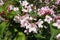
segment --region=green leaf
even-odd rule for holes
[[[32,11],[33,12],[31,12],[28,14],[34,17],[37,17],[38,16],[37,13]]]
[[[45,40],[45,38],[46,37],[42,36],[42,33],[40,29],[39,33],[33,35],[38,39],[36,40]]]
[[[25,40],[25,36],[24,33],[20,32],[18,32],[17,36],[13,39],[16,40]]]
[[[18,2],[18,0],[13,0],[16,1]]]
[[[13,11],[9,12],[11,13],[7,13],[6,17],[11,19],[17,14]]]
[[[4,32],[5,34],[4,39],[2,40],[12,40],[12,33],[8,30]]]
[[[0,12],[2,12],[3,8],[1,6],[0,8]]]
[[[7,25],[7,22],[2,22],[0,25],[0,40],[3,34],[3,32],[4,32],[6,27],[9,26],[9,22]]]
[[[50,23],[50,26],[51,36],[50,40],[54,40],[54,38],[56,35],[56,33],[57,35],[60,31],[59,29],[55,29],[52,25],[52,23]]]

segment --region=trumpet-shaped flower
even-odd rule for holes
[[[60,40],[60,32],[57,36],[56,34],[56,39],[59,40]]]
[[[13,5],[9,5],[7,9],[7,11],[9,11],[13,10]]]
[[[29,3],[25,0],[24,1],[20,2],[22,1],[19,1],[22,6],[27,6]]]
[[[14,17],[14,21],[18,23],[20,23],[20,17],[21,16],[17,15]]]
[[[50,14],[54,14],[54,12],[52,8],[51,10],[48,6],[44,6],[46,7],[42,7],[41,9],[38,9],[38,15],[41,16],[45,14],[45,15]]]
[[[60,0],[55,0],[55,4],[60,4]]]
[[[60,29],[60,20],[57,20],[54,24],[53,22],[53,26],[58,27],[56,28]]]
[[[39,28],[43,28],[43,24],[42,26],[43,22],[40,18],[37,23],[35,24],[37,24]]]
[[[1,7],[4,3],[3,0],[0,0],[0,5]]]
[[[28,27],[30,33],[31,32],[37,33],[37,26],[33,23],[32,23],[28,26],[29,28]]]
[[[20,9],[18,7],[14,7],[13,9],[14,11],[18,11]]]
[[[52,20],[53,19],[49,16],[47,14],[44,20],[45,21],[48,23],[50,23]]]
[[[31,5],[27,6],[24,7],[26,8],[22,8],[22,11],[25,12],[31,12],[32,10]]]

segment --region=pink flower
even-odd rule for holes
[[[8,12],[12,10],[13,10],[13,5],[9,5],[7,9]]]
[[[20,21],[21,27],[25,27],[29,22],[28,23],[29,16],[30,15],[26,14],[22,16],[21,15]]]
[[[57,22],[55,21],[60,20],[60,16],[56,16],[55,14],[53,21]]]
[[[41,9],[38,10],[38,15],[41,16],[45,14],[45,11]]]
[[[1,7],[4,3],[3,0],[0,0],[0,5]]]
[[[38,15],[41,16],[45,14],[45,15],[50,14],[54,14],[54,13],[53,9],[51,9],[47,6],[43,7],[42,8],[38,10]]]
[[[53,16],[54,12],[53,9],[50,9],[50,14],[52,14]]]
[[[39,28],[43,28],[43,24],[42,26],[43,22],[40,18],[37,23],[36,21],[36,25],[37,24]]]
[[[44,20],[45,21],[48,23],[50,23],[52,20],[53,19],[49,16],[47,14]]]
[[[55,4],[60,4],[60,0],[56,0]]]
[[[20,2],[22,1],[19,1],[22,6],[27,6],[29,3],[25,0],[24,1]]]
[[[14,21],[18,23],[20,23],[20,17],[21,16],[17,15],[14,17]]]
[[[60,29],[60,20],[57,20],[54,24],[53,22],[53,26],[58,27],[56,28]]]
[[[56,34],[56,39],[59,40],[60,40],[60,32],[57,36]]]
[[[24,12],[28,12],[28,10],[24,8],[22,8],[23,13]]]
[[[14,11],[18,11],[20,9],[18,7],[14,7],[13,10]]]
[[[32,23],[28,25],[29,32],[32,32],[37,33],[37,26],[33,23]]]
[[[29,21],[35,19],[27,14],[26,14],[22,16],[21,15],[20,21],[21,25],[25,25],[25,27],[28,23],[29,25]]]
[[[29,34],[31,32],[37,33],[37,25],[33,23],[30,23],[31,20],[37,20],[27,14],[26,14],[22,16],[20,16],[18,15],[14,17],[14,21],[20,23],[20,27],[25,28],[27,29],[23,32],[27,32],[28,30]]]
[[[22,16],[20,16],[18,15],[14,17],[14,21],[20,23],[22,28],[23,27],[24,27],[28,25],[30,20],[34,20],[35,19],[27,14],[26,14]]]
[[[6,20],[0,16],[0,22]]]
[[[28,30],[24,30],[24,33],[29,34],[29,31]]]
[[[26,21],[21,20],[20,23],[22,28],[23,26],[25,28],[28,24],[29,26],[29,23],[26,19]]]
[[[31,5],[27,6],[26,6],[23,8],[22,9],[23,12],[31,12],[32,10]]]
[[[35,19],[27,14],[26,14],[22,16],[20,16],[18,15],[14,17],[14,21],[20,23],[21,24],[20,27],[25,28],[27,29],[23,32],[25,32],[28,33],[29,32],[30,34],[32,32],[37,33],[37,25],[33,23],[28,22],[31,20],[33,20]],[[27,32],[27,31],[28,31],[28,32]]]

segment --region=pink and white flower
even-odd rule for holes
[[[26,6],[23,8],[22,9],[23,12],[31,12],[32,10],[31,5],[27,6]]]
[[[45,15],[50,14],[54,14],[54,12],[52,8],[51,10],[48,6],[44,6],[46,7],[42,7],[41,9],[38,9],[38,15],[41,16],[45,14]]]
[[[6,20],[0,16],[0,22]]]
[[[26,26],[26,30],[23,32],[28,33],[34,32],[32,33],[37,33],[37,28],[36,24],[32,23]]]
[[[20,21],[21,27],[24,27],[25,28],[28,24],[29,26],[29,22],[27,20],[25,21],[26,20],[22,20]]]
[[[4,3],[3,0],[0,0],[0,5],[1,7]]]
[[[22,16],[20,16],[18,15],[14,17],[14,21],[17,22],[18,22],[22,25],[19,26],[27,29],[26,30],[25,33],[28,29],[28,32],[32,32],[33,31],[35,33],[37,33],[37,25],[33,23],[28,22],[31,20],[33,20],[35,19],[27,14],[26,14]]]
[[[59,40],[60,40],[60,32],[57,36],[56,34],[56,39]]]
[[[31,5],[27,6],[28,13],[29,12],[33,11],[32,10]]]
[[[9,5],[7,9],[7,11],[9,11],[13,10],[13,5]]]
[[[20,17],[21,16],[17,15],[14,17],[14,21],[18,23],[20,23]]]
[[[43,22],[40,18],[37,23],[35,24],[37,24],[39,28],[43,28],[43,24],[42,26]]]
[[[53,26],[58,27],[56,28],[60,29],[60,20],[57,20],[54,24],[53,22]]]
[[[56,0],[55,4],[60,4],[60,0]]]
[[[21,16],[20,21],[21,27],[25,27],[29,22],[28,23],[29,15],[27,14],[23,16]]]
[[[45,14],[45,11],[42,9],[38,9],[38,15],[41,16]]]
[[[58,15],[59,16],[55,15],[54,16],[53,22],[54,21],[60,20],[60,16]]]
[[[27,6],[29,3],[25,0],[24,1],[20,2],[22,1],[19,1],[22,6]]]
[[[25,12],[31,12],[32,10],[32,8],[33,4],[28,5],[29,3],[25,0],[24,1],[20,2],[22,1],[19,1],[22,6],[22,11]]]
[[[35,19],[27,14],[26,14],[22,16],[18,16],[18,15],[14,17],[14,21],[17,22],[19,22],[21,25],[21,27],[24,27],[28,25],[30,20],[34,20]]]
[[[20,9],[18,7],[14,7],[13,10],[14,11],[18,11]]]
[[[34,31],[32,32],[37,33],[37,27],[33,22],[29,27],[29,32],[30,32]]]
[[[24,8],[22,8],[23,13],[24,12],[28,12],[28,10]]]
[[[49,23],[53,20],[52,19],[50,16],[46,15],[44,21],[47,21],[45,22]]]

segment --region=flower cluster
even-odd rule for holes
[[[60,29],[60,16],[56,16],[54,17],[55,23],[54,21],[53,26],[58,27],[56,28]]]
[[[56,0],[55,4],[60,4],[60,0]]]
[[[33,4],[28,5],[30,4],[25,0],[24,1],[20,2],[22,1],[19,1],[22,6],[22,11],[25,12],[31,12],[32,10],[32,8]]]
[[[38,9],[38,15],[40,16],[50,14],[54,14],[54,12],[52,8],[51,10],[48,6],[44,6],[46,7],[42,7],[41,9]]]
[[[60,14],[59,13],[60,13],[60,0],[39,0],[37,1],[37,0],[32,0],[34,3],[29,3],[29,1],[31,1],[31,0],[20,0],[20,1],[19,0],[15,0],[14,1],[12,0],[12,2],[11,3],[9,3],[9,5],[4,3],[4,1],[0,0],[0,7],[1,7],[1,10],[0,10],[0,24],[3,21],[5,22],[6,20],[10,20],[7,23],[10,23],[9,27],[10,27],[10,25],[11,25],[15,27],[15,24],[20,27],[18,28],[25,29],[23,30],[24,32],[22,32],[28,34],[30,33],[34,34],[35,33],[39,35],[41,34],[44,34],[44,37],[49,38],[45,36],[45,34],[43,33],[46,29],[48,33],[51,34],[51,36],[52,36],[51,39],[52,39],[53,36],[55,36],[55,34],[54,34],[55,32],[54,31],[56,30],[57,31],[57,30],[60,30]],[[57,40],[59,40],[60,39],[60,33],[56,37]],[[6,7],[4,8],[5,5]],[[17,3],[18,5],[16,5]],[[17,25],[17,24],[19,24],[19,25]],[[17,30],[19,30],[16,28]],[[43,35],[41,35],[42,37]],[[12,23],[15,23],[15,24]],[[40,33],[40,34],[37,33]],[[20,5],[18,6],[18,5]],[[1,10],[3,10],[1,11]],[[12,19],[14,19],[12,20]],[[16,24],[16,23],[18,23]],[[15,31],[15,29],[14,30]],[[51,29],[53,29],[51,30]],[[9,2],[9,1],[8,1]],[[38,1],[39,1],[39,2]],[[16,3],[15,3],[16,2]],[[36,2],[36,3],[35,2]],[[38,3],[37,2],[38,2]],[[6,5],[7,5],[7,6]],[[13,21],[13,22],[12,22]],[[41,30],[41,31],[40,31]],[[52,32],[52,33],[51,32]],[[54,32],[54,33],[53,32]],[[38,37],[38,36],[37,36]]]
[[[26,30],[25,30],[27,33],[30,32],[34,31],[32,32],[37,33],[37,28],[40,27],[38,28],[43,28],[43,24],[42,26],[43,22],[40,18],[39,21],[35,22],[36,23],[31,23],[32,20],[36,20],[36,19],[32,17],[27,14],[26,14],[22,16],[17,15],[14,17],[14,21],[21,24],[20,26],[24,28],[26,28]],[[38,26],[37,27],[37,25],[38,25]],[[27,31],[28,31],[28,32],[27,32]]]
[[[11,10],[16,11],[20,10],[19,9],[18,7],[14,7],[11,3],[7,8],[7,11],[10,12]]]
[[[28,12],[31,12],[33,9],[32,9],[33,4],[31,4],[29,5],[29,3],[25,0],[24,1],[19,1],[20,4],[21,4],[22,7],[22,12],[27,13],[21,16],[19,14],[14,17],[14,20],[16,23],[20,23],[21,24],[20,27],[26,28],[26,30],[24,31],[25,33],[30,33],[31,32],[37,33],[37,32],[39,28],[43,28],[44,26],[43,24],[44,22],[47,22],[48,24],[50,24],[52,20],[54,23],[53,23],[53,26],[56,26],[57,28],[60,29],[60,19],[57,17],[57,18],[55,18],[56,16],[54,11],[53,8],[49,8],[49,6],[42,7],[41,9],[38,9],[36,12],[37,12],[38,15],[41,17],[44,16],[44,19],[40,19],[37,21],[33,23],[30,21],[37,20],[37,18],[35,18],[29,15]],[[18,10],[18,8],[15,8],[16,10],[15,11]],[[12,10],[12,8],[10,10]],[[51,16],[53,16],[52,18]],[[56,20],[56,22],[54,22]],[[12,5],[9,5],[12,6]],[[38,11],[38,12],[37,11]],[[55,18],[55,19],[54,19]],[[57,19],[57,20],[56,19]],[[46,26],[45,27],[46,27]]]

